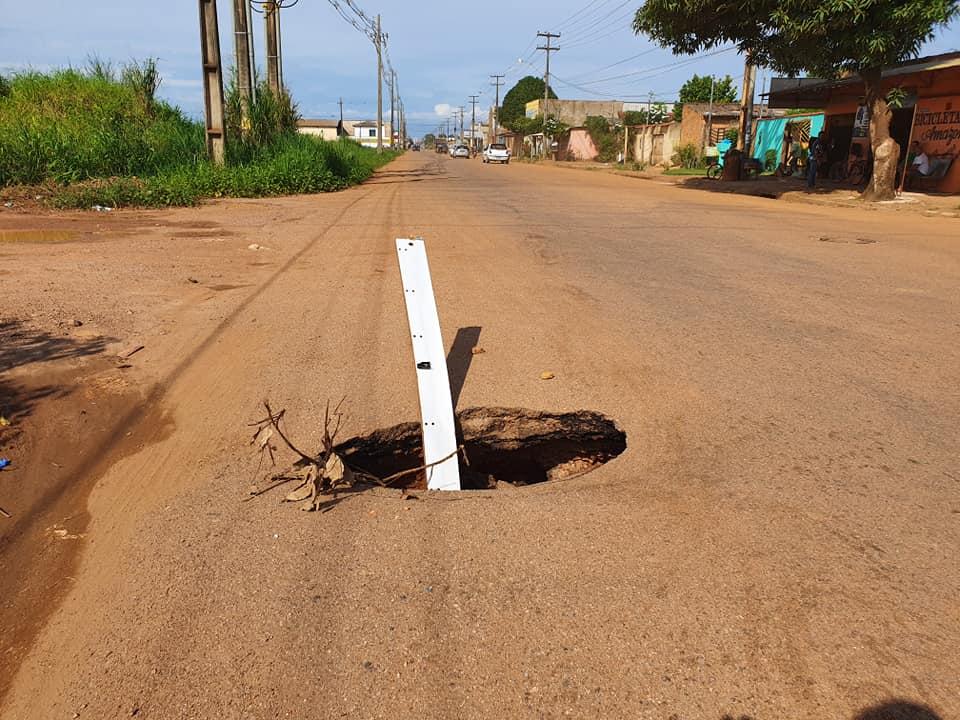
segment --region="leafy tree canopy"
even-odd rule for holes
[[[725,0],[646,0],[634,17],[633,30],[647,34],[676,53],[693,54],[732,42],[755,65],[769,67],[784,74],[797,75],[804,72],[829,79],[849,70],[862,76],[870,115],[870,135],[874,165],[868,197],[883,199],[892,197],[899,148],[889,135],[890,111],[882,91],[881,69],[918,55],[923,44],[932,38],[935,29],[960,14],[960,0],[740,0],[734,5]]]
[[[678,121],[682,119],[682,112],[683,104],[689,102],[709,102],[711,98],[711,82],[713,85],[712,99],[716,103],[728,103],[735,102],[737,98],[737,92],[732,78],[728,75],[723,78],[718,78],[714,76],[699,76],[695,74],[684,83],[679,92],[679,102],[674,107],[674,119]]]
[[[514,124],[521,119],[525,119],[526,105],[530,101],[544,97],[545,85],[543,79],[532,76],[527,76],[518,81],[516,85],[507,92],[503,99],[499,114],[499,120],[501,124],[517,132],[521,130]],[[549,98],[558,99],[551,87]]]
[[[425,133],[423,140],[423,147],[429,149],[435,147],[436,143],[436,136],[431,133]]]
[[[637,12],[633,22],[635,32],[644,33],[678,53],[692,54],[733,42],[742,53],[750,54],[755,64],[793,75],[805,71],[821,77],[834,77],[843,71],[859,72],[866,69],[882,67],[918,55],[923,44],[932,37],[936,27],[946,23],[960,12],[960,0],[749,0],[744,0],[734,5],[724,0],[647,0]]]

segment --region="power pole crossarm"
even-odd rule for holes
[[[546,45],[537,47],[538,50],[542,50],[546,52],[545,80],[544,101],[544,117],[547,118],[548,110],[547,104],[549,100],[549,95],[550,87],[549,83],[550,75],[550,57],[551,53],[559,50],[561,48],[550,45],[552,39],[561,37],[560,33],[538,32],[536,36],[546,38]]]
[[[491,129],[491,137],[493,141],[496,141],[499,128],[499,106],[500,88],[503,84],[504,75],[491,75],[490,77],[495,81],[491,84],[496,86],[496,95],[493,120],[493,126]]]

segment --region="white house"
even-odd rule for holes
[[[377,123],[373,121],[352,122],[353,130],[353,139],[366,147],[377,147]],[[388,147],[390,143],[391,133],[391,129],[389,121],[382,124],[381,134],[383,146]]]

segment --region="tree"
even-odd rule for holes
[[[431,133],[425,133],[422,144],[425,149],[431,149],[435,147],[436,143],[436,136]]]
[[[542,79],[532,76],[526,76],[517,82],[515,86],[507,92],[503,99],[499,115],[499,123],[515,131],[520,131],[514,125],[517,120],[526,117],[526,104],[531,101],[544,98],[545,83]],[[551,87],[549,98],[558,99]]]
[[[721,79],[714,76],[699,76],[695,74],[685,82],[679,91],[679,102],[674,105],[674,121],[681,121],[683,104],[690,102],[711,102],[711,85],[713,85],[712,92],[712,98],[714,103],[729,103],[736,102],[737,96],[737,91],[733,83],[733,79],[728,75]]]
[[[633,28],[636,33],[645,33],[678,54],[693,54],[727,43],[735,43],[750,63],[792,75],[805,72],[830,79],[846,72],[857,73],[864,82],[866,103],[870,119],[870,139],[874,160],[874,175],[865,195],[872,199],[888,199],[894,196],[894,182],[900,148],[889,135],[890,109],[882,90],[881,73],[883,67],[917,56],[923,44],[931,38],[936,28],[946,24],[960,12],[960,0],[745,0],[740,0],[734,12],[727,0],[646,0],[634,17]]]

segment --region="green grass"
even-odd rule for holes
[[[379,167],[396,157],[396,152],[379,154],[347,140],[328,142],[295,133],[296,108],[286,94],[279,100],[261,92],[262,102],[253,108],[253,129],[229,143],[227,166],[218,167],[207,161],[204,125],[186,118],[181,111],[153,98],[160,81],[153,61],[125,66],[118,79],[109,65],[96,60],[87,72],[70,69],[44,74],[31,72],[0,80],[0,186],[45,184],[54,188],[49,202],[57,207],[190,205],[209,197],[247,197],[335,191],[364,181]]]

